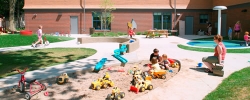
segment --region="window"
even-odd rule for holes
[[[171,13],[167,13],[155,12],[153,15],[154,21],[153,19],[154,23],[153,28],[156,29],[171,29]]]
[[[104,17],[103,16],[105,15],[100,12],[92,12],[93,22],[93,28],[95,28],[97,30],[106,30],[104,29],[109,30],[111,30],[111,24],[108,23],[109,18],[110,20],[110,15],[108,14],[106,18]],[[104,21],[106,19],[106,29],[105,26]]]
[[[201,14],[200,17],[200,23],[204,24],[205,23],[208,21],[208,14]]]

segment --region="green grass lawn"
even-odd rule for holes
[[[214,52],[214,48],[205,48],[193,47],[187,46],[180,44],[177,45],[177,46],[182,49],[193,51],[204,52]],[[247,49],[227,49],[227,53],[250,53],[250,48],[245,48]]]
[[[17,73],[15,72],[9,72],[12,70],[16,68],[24,69],[24,68],[28,67],[29,69],[29,71],[34,70],[41,68],[47,67],[58,64],[69,62],[76,60],[85,58],[90,56],[96,53],[97,51],[93,49],[87,48],[50,48],[48,49],[34,49],[18,51],[14,51],[0,52],[0,78],[15,74]]]
[[[213,91],[206,96],[203,100],[250,100],[250,67],[248,67],[236,72],[235,72],[228,77],[229,78],[224,79],[222,83]]]
[[[37,41],[37,35],[28,36],[24,36],[17,34],[13,34],[9,35],[0,35],[0,48],[4,47],[8,47],[23,46],[31,45],[33,43],[31,42]],[[62,37],[47,35],[45,35],[47,39],[50,43],[65,41],[71,40],[75,38],[67,37]]]
[[[91,37],[117,37],[121,36],[126,35],[126,33],[118,32],[114,33],[116,32],[106,32],[106,36],[104,33],[105,32],[96,32],[92,34],[91,33]]]

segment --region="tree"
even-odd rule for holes
[[[101,6],[102,10],[101,17],[101,22],[103,23],[104,27],[104,33],[106,36],[106,32],[107,26],[109,26],[110,25],[114,18],[113,13],[112,15],[112,10],[113,12],[116,8],[113,7],[113,3],[112,0],[101,0]]]
[[[9,29],[12,31],[16,31],[15,24],[15,13],[14,15],[15,11],[15,7],[16,3],[17,0],[9,0]]]

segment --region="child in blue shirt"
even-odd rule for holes
[[[229,26],[228,35],[229,40],[232,40],[232,30],[231,26]]]

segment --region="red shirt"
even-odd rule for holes
[[[129,31],[129,35],[133,35],[133,33],[134,33],[132,29],[130,30]]]
[[[225,45],[221,42],[220,41],[216,47],[215,46],[214,53],[215,51],[214,56],[218,56],[217,57],[219,56],[217,48],[219,44],[220,45],[222,49],[222,61],[223,59],[224,61],[225,57],[227,51]]]

